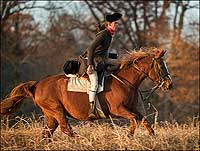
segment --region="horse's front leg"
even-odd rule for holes
[[[130,112],[122,105],[120,106],[116,107],[118,108],[114,108],[112,109],[111,107],[111,113],[117,116],[119,116],[130,120],[131,124],[130,131],[130,135],[133,135],[135,131],[137,124],[136,120],[136,116],[135,114]]]
[[[148,119],[145,119],[141,113],[137,111],[135,111],[136,116],[137,114],[137,119],[139,120],[140,124],[148,130],[150,136],[151,134],[151,136],[155,135],[154,131],[151,127],[151,126],[147,120]]]

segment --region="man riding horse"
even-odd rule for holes
[[[85,73],[85,71],[88,75],[90,80],[89,99],[90,104],[91,108],[90,114],[90,118],[95,118],[94,109],[95,100],[96,96],[96,92],[98,88],[98,84],[101,84],[102,79],[104,76],[104,70],[105,60],[107,57],[108,48],[109,48],[112,38],[113,34],[117,31],[118,27],[118,21],[121,17],[123,15],[119,13],[115,13],[111,15],[106,15],[106,21],[102,24],[98,26],[98,33],[97,33],[95,38],[92,42],[87,48],[85,52],[82,56],[82,57],[87,59],[87,64],[83,65],[81,65],[80,69],[79,74]]]
[[[79,120],[90,120],[90,117],[94,115],[94,107],[96,92],[100,80],[101,81],[104,69],[104,63],[107,56],[107,51],[111,42],[112,36],[117,29],[118,21],[122,15],[118,13],[114,13],[114,14],[106,16],[106,20],[104,24],[100,26],[100,30],[97,34],[96,37],[86,50],[82,57],[86,59],[87,57],[87,64],[82,63],[79,71],[79,75],[83,75],[83,73],[87,73],[91,83],[89,94],[89,102],[87,93],[67,91],[67,85],[70,78],[68,78],[64,75],[56,75],[50,76],[39,81],[30,81],[22,83],[16,86],[6,98],[0,102],[1,110],[0,115],[8,115],[14,112],[18,108],[25,98],[31,98],[42,110],[47,121],[43,134],[44,138],[50,138],[59,125],[62,132],[72,137],[76,137],[77,135],[72,129],[66,116]],[[133,135],[137,125],[137,121],[148,130],[150,135],[154,135],[154,131],[149,123],[137,109],[138,99],[138,89],[143,80],[148,77],[150,79],[155,83],[157,88],[161,88],[166,91],[172,87],[172,80],[163,57],[164,57],[166,51],[156,48],[151,48],[147,51],[142,50],[140,51],[134,51],[128,54],[124,54],[119,63],[120,68],[118,68],[114,75],[107,78],[105,78],[105,87],[110,89],[98,94],[99,100],[101,101],[104,113],[107,113],[105,117],[121,117],[130,120],[130,134]],[[93,107],[91,113],[90,110],[90,103]],[[88,115],[89,111],[91,116]]]

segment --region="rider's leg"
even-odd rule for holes
[[[96,96],[96,92],[98,87],[98,79],[97,72],[94,70],[92,74],[89,74],[90,84],[90,88],[88,94],[89,92],[89,100],[91,108],[90,115],[91,116],[95,115],[94,114],[94,106],[95,102],[96,98],[95,100]]]

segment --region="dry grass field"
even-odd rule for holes
[[[168,122],[161,122],[154,128],[156,135],[155,137],[150,137],[147,131],[143,127],[139,126],[137,128],[134,136],[128,136],[129,128],[129,124],[120,124],[119,120],[115,119],[111,122],[107,121],[101,121],[91,122],[87,121],[83,122],[77,122],[72,124],[73,130],[79,134],[81,138],[71,138],[66,135],[62,133],[59,127],[55,132],[52,138],[52,143],[47,143],[42,137],[43,123],[38,120],[32,118],[27,119],[22,117],[16,117],[17,121],[13,126],[9,127],[1,122],[1,150],[98,150],[140,150],[199,150],[199,122],[194,122],[194,121],[189,124],[177,124],[175,121],[173,124]]]

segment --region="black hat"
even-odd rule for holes
[[[106,21],[111,22],[113,22],[119,20],[121,17],[123,15],[119,13],[115,13],[111,15],[106,15]]]

